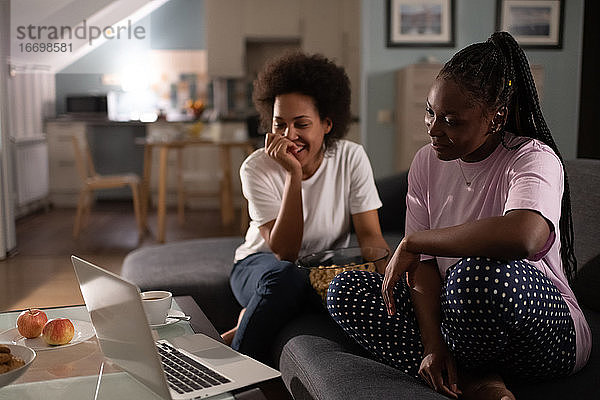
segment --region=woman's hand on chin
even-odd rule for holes
[[[285,170],[292,174],[297,173],[302,173],[302,167],[300,162],[294,155],[298,148],[296,144],[281,134],[271,133],[267,133],[265,136],[265,151],[269,157],[270,157],[280,164]]]

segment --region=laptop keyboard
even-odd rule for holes
[[[230,380],[212,369],[193,359],[178,350],[169,344],[164,342],[158,342],[157,345],[162,364],[169,386],[178,393],[182,394],[202,389],[216,386],[230,382]]]

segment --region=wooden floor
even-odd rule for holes
[[[87,225],[76,240],[72,238],[72,232],[75,213],[75,209],[54,209],[38,212],[19,219],[16,223],[17,237],[17,253],[0,263],[0,311],[17,310],[33,307],[49,307],[82,304],[83,302],[70,260],[71,255],[76,255],[93,262],[114,272],[119,273],[123,259],[130,251],[140,247],[156,245],[156,220],[155,213],[151,213],[148,220],[149,232],[139,241],[131,202],[113,202],[103,201],[94,205]],[[239,211],[232,226],[222,226],[219,210],[187,210],[185,224],[179,226],[174,210],[170,210],[167,217],[166,242],[204,237],[240,235]]]

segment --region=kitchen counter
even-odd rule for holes
[[[98,173],[105,175],[124,173],[135,173],[142,176],[144,172],[144,146],[139,144],[145,140],[157,142],[188,139],[208,139],[216,141],[247,140],[246,120],[236,121],[232,120],[212,122],[202,121],[168,121],[162,120],[150,123],[135,121],[114,121],[94,115],[67,115],[45,120],[45,127],[49,146],[50,198],[52,203],[57,206],[71,207],[76,205],[79,192],[80,180],[76,170],[72,146],[72,137],[86,138]],[[218,186],[219,152],[209,148],[197,148],[185,150],[184,172],[189,175],[198,174],[208,183],[193,184],[192,189],[199,190],[206,186]],[[127,189],[111,189],[96,193],[97,198],[105,200],[127,200],[131,195]],[[239,148],[232,153],[231,169],[236,171],[245,156],[245,152]],[[176,192],[178,187],[170,184],[168,188],[168,205],[177,204]],[[199,199],[192,202],[200,206],[212,207],[217,206],[215,199]],[[231,178],[236,202],[239,197],[238,178]],[[157,179],[150,181],[150,196],[157,194],[158,184]],[[177,168],[169,168],[169,182],[177,182],[176,172]],[[169,156],[169,165],[177,166],[177,158],[174,154]],[[159,157],[154,157],[152,161],[158,171]]]
[[[116,121],[110,120],[104,115],[99,116],[92,114],[87,115],[81,114],[69,114],[67,115],[61,115],[55,118],[49,118],[45,119],[45,123],[52,122],[58,122],[63,123],[74,122],[82,122],[88,125],[93,126],[144,126],[148,123],[137,121]]]
[[[241,115],[224,115],[217,118],[205,118],[195,119],[187,118],[184,116],[171,119],[159,119],[153,122],[144,122],[132,120],[130,121],[121,121],[111,120],[105,115],[99,115],[91,113],[89,114],[63,114],[53,118],[47,118],[44,122],[84,122],[93,125],[142,126],[157,123],[194,123],[199,121],[204,123],[221,122],[245,122],[248,117]]]

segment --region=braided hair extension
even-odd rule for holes
[[[484,112],[505,107],[508,111],[506,121],[501,131],[503,146],[512,151],[526,142],[521,142],[509,148],[504,140],[504,129],[523,137],[537,139],[549,146],[559,158],[564,167],[563,159],[542,114],[535,85],[525,53],[512,36],[506,32],[496,32],[485,42],[473,44],[456,53],[444,66],[437,78],[450,79],[462,87],[471,102],[483,105]],[[574,252],[574,237],[568,176],[564,171],[564,190],[561,207],[560,228],[561,257],[564,271],[568,281],[572,284],[577,271],[577,262]]]

